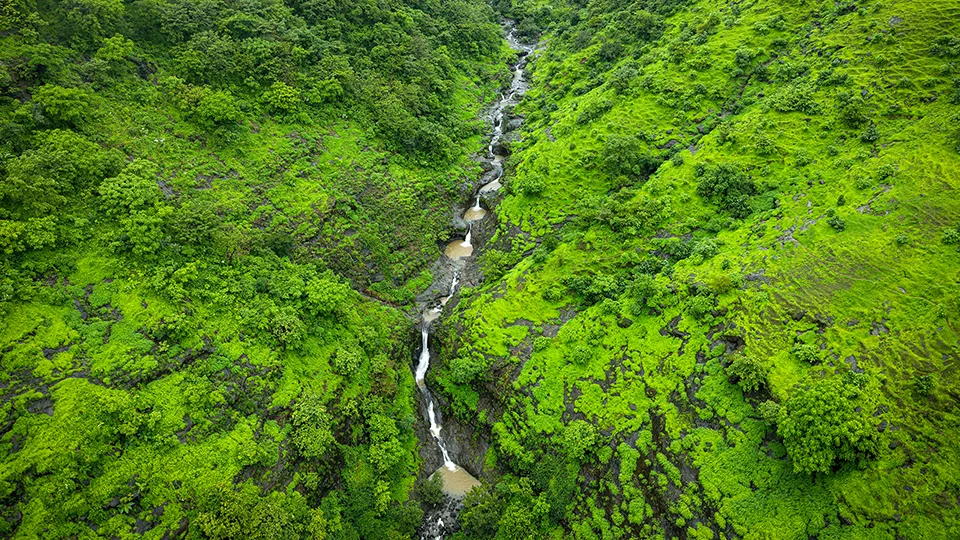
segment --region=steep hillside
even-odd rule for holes
[[[505,473],[492,487],[468,497],[459,538],[733,538],[953,538],[960,535],[960,470],[957,377],[960,325],[960,208],[955,191],[960,182],[960,5],[952,1],[779,2],[517,1],[498,3],[529,36],[542,32],[543,46],[531,64],[533,86],[518,111],[526,116],[522,139],[513,142],[506,192],[494,210],[500,224],[479,258],[487,280],[464,292],[452,316],[440,323],[442,368],[427,377],[462,423],[477,423],[493,443],[486,462]]]
[[[421,509],[412,498],[419,468],[415,382],[409,368],[411,323],[401,310],[432,280],[429,270],[449,232],[450,209],[480,170],[467,156],[481,148],[480,110],[507,76],[508,55],[493,11],[482,2],[213,0],[13,0],[0,7],[0,536],[22,538],[299,538],[409,538],[420,524]]]

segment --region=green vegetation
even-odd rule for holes
[[[464,289],[433,327],[433,363],[426,377],[444,416],[477,433],[457,446],[485,448],[483,484],[465,497],[456,539],[773,538],[960,538],[960,456],[957,376],[960,306],[960,8],[954,0],[793,1],[530,0],[446,1],[11,0],[0,6],[0,534],[17,538],[414,538],[425,513],[445,504],[440,477],[430,480],[420,456],[418,394],[410,367],[419,343],[410,315],[450,232],[450,209],[465,200],[482,170],[469,156],[485,146],[480,110],[509,78],[513,54],[498,34],[497,16],[515,18],[517,35],[541,41],[528,66],[531,88],[515,112],[525,117],[519,138],[510,139],[504,187],[476,236],[483,281]]]
[[[462,422],[482,420],[493,445],[486,458],[504,474],[488,494],[466,502],[469,521],[459,538],[953,538],[960,534],[960,447],[957,443],[958,280],[960,207],[956,195],[960,161],[957,149],[960,7],[951,1],[782,2],[509,0],[495,3],[528,35],[541,34],[546,46],[531,63],[532,88],[518,110],[526,116],[522,140],[513,144],[497,231],[480,257],[487,281],[457,305],[455,316],[444,323],[436,384]],[[550,506],[535,532],[516,533],[507,510],[516,501],[532,508],[539,497]],[[552,483],[537,481],[546,462],[578,479],[562,500],[551,499]],[[453,358],[483,358],[485,371],[469,378],[458,377]],[[571,433],[584,433],[592,426],[590,444],[570,444]],[[533,177],[541,184],[536,198],[525,196],[524,184]]]
[[[23,538],[201,538],[410,538],[420,523],[421,507],[411,499],[419,464],[409,319],[399,310],[428,284],[449,208],[479,168],[466,156],[482,144],[478,111],[507,76],[507,53],[493,11],[481,2],[316,2],[181,0],[36,2],[13,0],[0,7],[0,448],[0,536]]]

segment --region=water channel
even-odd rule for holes
[[[434,301],[423,310],[421,320],[421,350],[415,369],[416,383],[423,397],[429,423],[429,431],[436,442],[442,455],[443,465],[432,474],[442,476],[444,493],[455,501],[463,498],[470,489],[480,484],[478,480],[455,462],[449,451],[442,430],[442,420],[438,406],[426,383],[426,374],[430,366],[429,338],[432,323],[442,315],[444,307],[457,292],[461,277],[469,265],[474,265],[474,226],[491,215],[481,206],[481,199],[486,194],[492,194],[501,188],[506,154],[503,144],[505,133],[519,128],[520,118],[511,119],[512,126],[503,125],[508,113],[522,98],[529,87],[523,75],[529,55],[536,46],[519,43],[512,22],[508,21],[503,24],[508,45],[518,53],[518,60],[511,66],[512,78],[509,87],[486,112],[485,117],[492,125],[490,141],[486,148],[486,155],[479,159],[488,167],[473,198],[473,205],[463,213],[462,219],[466,226],[466,233],[462,239],[455,239],[449,242],[438,264],[447,271],[438,273],[438,279],[451,281],[445,294]],[[455,517],[448,514],[446,526],[443,521],[444,515],[427,516],[421,534],[424,539],[442,539],[449,524]]]

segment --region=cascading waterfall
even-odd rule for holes
[[[487,212],[481,205],[482,194],[499,190],[504,172],[505,151],[499,148],[504,135],[505,116],[508,109],[516,104],[528,88],[523,76],[528,54],[534,50],[534,46],[520,44],[515,38],[512,24],[508,23],[506,39],[511,48],[522,54],[513,68],[513,75],[509,90],[499,95],[498,100],[487,113],[493,127],[485,161],[492,165],[492,169],[483,177],[486,181],[478,191],[473,206],[467,209],[462,218],[467,225],[467,233],[462,241],[452,240],[444,250],[445,257],[440,263],[453,270],[447,294],[422,312],[421,341],[421,350],[415,371],[416,383],[423,397],[431,434],[436,441],[443,459],[443,465],[433,473],[442,477],[445,493],[458,501],[472,488],[479,485],[479,481],[454,462],[442,433],[442,420],[439,409],[426,383],[426,375],[430,365],[429,336],[432,322],[441,316],[444,307],[457,291],[462,272],[469,263],[468,259],[473,253],[473,223],[478,222],[486,216]],[[449,533],[442,518],[450,516],[451,522],[456,523],[457,510],[447,507],[446,513],[427,515],[421,530],[422,538],[441,539]]]
[[[506,40],[512,49],[523,54],[514,66],[512,78],[509,91],[500,95],[500,97],[492,110],[493,129],[491,140],[487,148],[488,159],[493,167],[493,179],[482,186],[479,191],[480,194],[497,191],[502,186],[501,182],[504,172],[503,164],[505,156],[498,153],[497,148],[503,138],[505,114],[510,107],[516,105],[527,90],[527,84],[523,77],[529,54],[535,49],[535,45],[522,44],[515,38],[515,29],[511,27],[506,36]]]

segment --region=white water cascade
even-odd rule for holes
[[[508,92],[502,94],[491,110],[490,116],[492,120],[493,128],[491,140],[487,148],[488,159],[493,166],[494,178],[480,188],[479,193],[484,193],[498,191],[502,186],[501,182],[504,173],[503,164],[505,157],[496,152],[498,146],[503,139],[505,115],[509,108],[519,103],[520,98],[526,93],[528,86],[524,78],[524,71],[527,64],[529,54],[535,49],[535,45],[521,44],[515,36],[515,28],[510,28],[506,36],[506,40],[511,48],[522,55],[514,66],[512,79]]]
[[[463,220],[467,225],[467,232],[463,241],[453,240],[447,244],[441,264],[451,271],[452,278],[446,295],[434,301],[422,312],[421,349],[415,371],[416,383],[423,397],[430,431],[439,448],[444,463],[433,474],[442,477],[444,492],[455,502],[460,500],[474,487],[481,483],[472,475],[454,462],[442,433],[443,422],[439,406],[435,401],[426,382],[426,375],[430,366],[429,334],[432,323],[441,316],[444,308],[457,291],[462,271],[474,262],[469,262],[473,252],[473,223],[479,223],[489,212],[481,206],[481,196],[500,189],[504,171],[505,151],[500,148],[504,135],[505,116],[508,110],[518,103],[528,88],[523,74],[529,56],[536,46],[518,43],[511,21],[505,24],[507,44],[521,55],[513,68],[513,74],[509,90],[499,96],[496,102],[484,115],[492,122],[491,138],[484,161],[488,162],[492,167],[482,180],[473,205],[464,212]],[[445,527],[443,518],[449,516],[455,523],[458,510],[455,505],[446,507],[445,514],[431,513],[426,516],[421,531],[421,539],[442,539],[451,532]],[[508,133],[517,127],[507,125]],[[452,447],[456,451],[459,447],[454,443]]]

